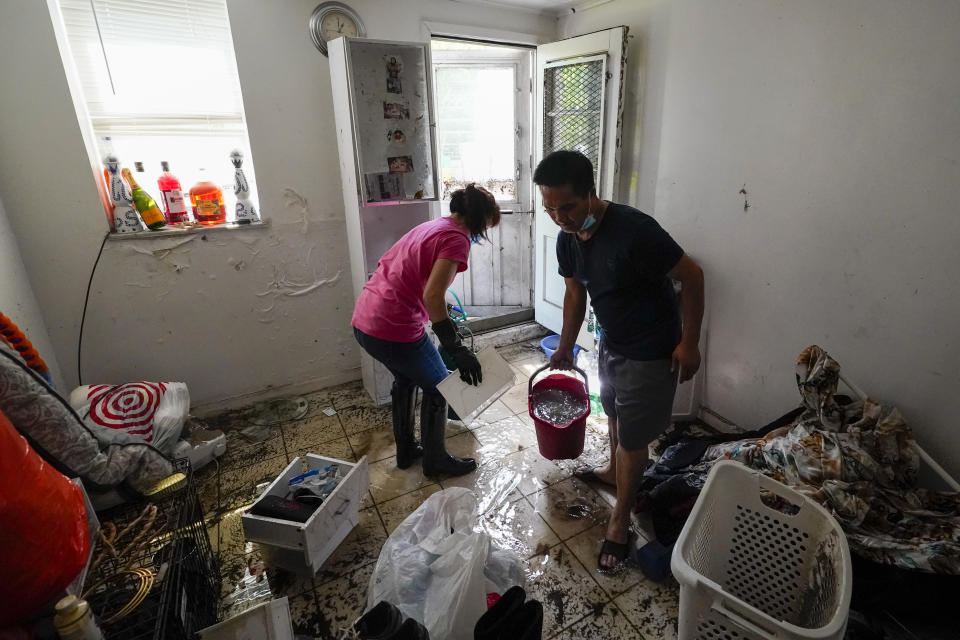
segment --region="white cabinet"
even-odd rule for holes
[[[431,219],[439,195],[430,53],[429,44],[383,41],[358,38],[340,38],[329,43],[329,58],[354,297],[358,296],[375,269],[382,254],[410,229]],[[392,377],[386,369],[364,353],[361,359],[364,387],[378,404],[389,402]]]

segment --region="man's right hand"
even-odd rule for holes
[[[549,363],[550,369],[570,370],[574,365],[573,348],[567,349],[562,349],[558,348],[550,358]]]

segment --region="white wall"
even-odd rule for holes
[[[899,406],[917,431],[920,442],[956,476],[960,476],[960,442],[953,433],[960,408],[960,330],[955,319],[960,311],[956,287],[960,271],[958,202],[960,194],[960,5],[950,0],[904,3],[893,0],[798,1],[746,0],[718,3],[713,0],[671,2],[664,72],[661,97],[647,94],[642,108],[662,99],[654,214],[706,270],[710,317],[706,405],[747,426],[774,418],[799,402],[791,364],[803,348],[816,342],[833,354],[856,383],[876,397]],[[591,30],[597,14],[590,10],[564,22],[565,34]],[[619,0],[601,9],[645,20],[630,1]],[[630,24],[641,31],[656,23]]]
[[[55,384],[61,388],[62,381],[55,353],[20,254],[20,251],[6,215],[2,200],[0,200],[0,275],[0,312],[10,318],[27,337],[48,366]]]
[[[84,382],[116,382],[138,379],[171,379],[187,381],[195,402],[208,403],[270,387],[295,384],[324,385],[359,377],[359,354],[349,327],[352,301],[327,60],[312,47],[306,25],[317,0],[273,2],[230,0],[228,5],[262,210],[272,223],[268,229],[208,233],[175,246],[179,240],[108,241],[93,286],[84,337]],[[18,62],[0,67],[0,190],[67,385],[76,383],[76,344],[86,282],[106,225],[45,2],[34,1],[0,4],[0,56]],[[531,13],[496,10],[441,0],[409,0],[387,3],[356,0],[351,4],[365,20],[370,38],[420,40],[423,19],[553,35],[556,21]],[[302,295],[290,296],[313,283],[323,283]]]

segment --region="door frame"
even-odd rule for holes
[[[532,93],[530,85],[532,81],[532,66],[535,62],[533,53],[527,48],[516,48],[508,51],[473,52],[469,51],[432,51],[432,72],[434,76],[434,87],[437,86],[436,69],[443,66],[458,67],[500,65],[513,67],[515,92],[514,99],[514,177],[516,185],[515,199],[511,201],[498,201],[502,209],[518,214],[532,212],[532,170],[531,164],[533,142]],[[438,129],[438,157],[440,153],[439,146],[439,126]],[[441,203],[448,203],[441,197]],[[431,39],[442,39],[436,36]]]
[[[507,63],[514,67],[515,90],[514,103],[514,175],[516,182],[516,198],[512,201],[500,201],[503,214],[500,227],[490,230],[490,243],[496,255],[503,250],[505,227],[513,227],[519,237],[511,239],[513,245],[519,240],[519,256],[521,277],[519,285],[522,292],[520,309],[533,311],[533,244],[532,223],[533,201],[532,187],[533,155],[533,66],[535,62],[535,46],[541,39],[530,34],[425,22],[424,33],[428,40],[439,39],[460,40],[493,46],[510,47],[499,51],[493,50],[471,55],[471,51],[433,52],[432,72],[436,86],[436,66],[462,66]],[[466,301],[472,298],[472,280],[466,276],[474,269],[458,275],[451,287],[464,295],[465,306],[479,306]],[[493,259],[492,277],[495,287],[504,287],[503,269],[496,258],[481,250],[476,259]],[[491,328],[515,323],[516,311],[508,311],[498,325],[497,316],[486,316],[484,326]],[[514,307],[502,304],[505,300],[498,289],[493,298],[493,307]],[[448,201],[441,200],[437,216],[444,215]],[[474,261],[474,250],[469,260]]]

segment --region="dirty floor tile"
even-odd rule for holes
[[[288,464],[286,455],[281,455],[251,463],[252,464],[226,469],[221,469],[220,476],[220,500],[219,511],[226,512],[251,504],[260,495],[256,488],[260,483],[271,482],[286,468]]]
[[[371,507],[359,512],[359,523],[337,548],[326,561],[315,576],[316,584],[322,584],[345,575],[378,559],[380,549],[386,539],[387,534],[377,510]]]
[[[548,638],[592,612],[601,604],[608,600],[607,596],[597,585],[578,561],[563,543],[553,547],[545,554],[535,556],[524,561],[528,578],[527,597],[541,601],[544,611],[543,637]]]
[[[548,362],[542,353],[538,356],[528,357],[511,363],[511,365],[521,376],[520,383],[524,384],[528,384],[530,377],[532,376]],[[549,369],[537,374],[535,381],[541,379],[539,378],[550,374]]]
[[[321,456],[351,462],[355,462],[357,459],[349,442],[345,436],[337,439],[317,444],[306,446],[300,446],[292,448],[288,447],[291,461],[295,458],[310,453]]]
[[[382,518],[387,534],[391,534],[405,518],[414,511],[431,495],[443,488],[438,484],[429,484],[404,495],[378,504],[376,508]]]
[[[355,453],[359,457],[366,455],[369,462],[376,462],[396,455],[396,442],[392,428],[378,427],[349,435],[348,439]]]
[[[629,620],[613,603],[597,603],[589,614],[554,637],[557,640],[634,640],[641,637]]]
[[[308,627],[320,631],[314,635],[319,638],[335,638],[337,633],[352,626],[366,609],[368,584],[374,568],[372,563],[345,576],[317,587],[314,591],[316,598],[316,608],[301,613],[297,620],[301,625],[307,621]],[[298,625],[295,630],[303,627]]]
[[[610,514],[610,507],[586,484],[575,478],[570,478],[548,487],[529,497],[535,508],[562,540],[572,537],[598,524],[605,524]]]
[[[502,455],[507,455],[528,448],[535,448],[539,445],[532,421],[525,420],[518,416],[512,416],[489,425],[472,430],[474,434],[484,447],[496,447],[496,451],[503,451]]]
[[[308,402],[308,411],[307,416],[315,415],[322,412],[326,409],[334,410],[331,394],[332,390],[339,387],[334,387],[307,393],[302,396]]]
[[[235,431],[226,431],[227,443],[227,448],[223,456],[218,459],[222,469],[227,468],[247,466],[260,460],[285,455],[284,443],[280,425],[272,425],[264,429],[263,435],[268,436],[263,440],[255,442],[247,439]]]
[[[219,509],[219,476],[220,470],[223,466],[220,462],[214,461],[196,473],[194,480],[198,497],[205,517],[215,515]]]
[[[369,406],[351,407],[342,409],[338,411],[339,418],[347,435],[355,434],[370,429],[378,428],[385,429],[392,429],[392,413],[390,405],[380,406],[381,407]]]
[[[320,444],[345,437],[346,435],[337,416],[327,416],[321,413],[298,420],[282,423],[283,437],[287,450],[292,455],[299,455],[299,451],[308,450]]]
[[[513,416],[514,414],[501,400],[497,400],[488,407],[477,419],[482,419],[483,423],[491,424],[503,419]]]
[[[481,527],[489,535],[494,546],[512,550],[523,559],[536,555],[545,553],[552,547],[559,543],[559,539],[546,523],[534,510],[532,506],[526,499],[521,497],[511,502],[504,502],[489,511],[480,520]]]
[[[410,492],[433,482],[423,475],[422,468],[418,461],[406,470],[397,469],[395,456],[369,464],[370,493],[377,504]]]
[[[613,600],[617,606],[639,630],[645,638],[661,638],[665,640],[676,640],[677,634],[679,587],[673,578],[669,578],[666,582],[658,584],[645,580],[630,590]]]
[[[364,389],[361,381],[355,381],[327,389],[328,398],[334,409],[338,411],[353,407],[370,407],[374,406],[373,401]]]
[[[506,407],[515,414],[520,413],[526,413],[528,410],[528,387],[526,383],[522,383],[513,387],[504,394],[500,399]]]
[[[513,453],[501,459],[500,464],[520,472],[522,479],[518,489],[525,495],[531,495],[553,484],[566,480],[571,477],[571,473],[557,462],[544,459],[536,447],[524,449],[520,452]]]
[[[470,473],[462,476],[441,478],[440,483],[444,488],[461,487],[471,489],[476,495],[478,503],[478,513],[485,514],[493,508],[505,502],[514,500],[522,496],[518,488],[523,479],[520,473],[512,469],[503,467],[495,462],[489,461],[480,465],[477,469]]]

